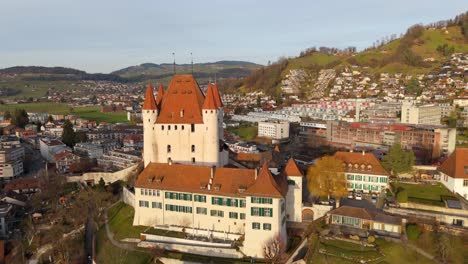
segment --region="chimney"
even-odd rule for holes
[[[215,170],[215,166],[212,166],[210,172],[210,179],[211,181],[214,177]]]
[[[256,180],[258,176],[258,172],[257,168],[254,169],[255,173],[255,180]]]
[[[364,157],[365,154],[365,150],[362,150],[362,154]]]
[[[180,117],[184,117],[184,109],[181,109],[180,112]]]

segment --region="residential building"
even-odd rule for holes
[[[95,159],[100,158],[104,155],[104,150],[101,144],[96,144],[92,142],[84,142],[82,143],[77,143],[74,147],[74,151],[81,154],[86,155],[91,159]]]
[[[0,237],[7,237],[8,235],[8,231],[11,229],[13,217],[13,206],[10,204],[4,202],[0,202]]]
[[[447,156],[454,151],[456,142],[456,129],[439,126],[421,125],[405,125],[395,124],[391,125],[383,124],[359,123],[351,123],[339,121],[329,121],[327,124],[327,141],[329,145],[337,147],[345,147],[351,149],[358,148],[373,149],[387,151],[389,147],[396,143],[400,143],[404,148],[413,150],[420,160],[427,162],[442,157]]]
[[[289,122],[281,121],[271,121],[267,122],[259,122],[258,125],[258,137],[263,137],[270,138],[275,140],[279,140],[288,139],[289,137],[289,130],[290,126]]]
[[[438,169],[441,175],[440,180],[449,190],[462,196],[466,199],[468,199],[468,148],[457,148],[448,158],[448,159],[443,162]]]
[[[55,154],[56,154],[65,150],[67,150],[71,152],[71,149],[58,139],[42,138],[39,141],[40,148],[40,152],[42,156],[46,161],[50,163],[54,163],[55,161]]]
[[[4,190],[6,192],[10,192],[8,191],[14,192],[20,194],[24,194],[29,195],[37,192],[40,191],[40,183],[38,179],[36,178],[19,178],[11,181],[5,185]]]
[[[245,237],[239,249],[246,255],[254,257],[263,257],[262,247],[265,242],[278,235],[286,244],[286,223],[288,214],[291,221],[299,220],[302,207],[302,175],[294,161],[290,161],[283,172],[275,176],[270,171],[265,162],[259,172],[255,169],[242,169],[223,167],[226,163],[224,151],[220,146],[223,142],[222,117],[222,105],[217,86],[209,84],[206,95],[202,94],[194,78],[190,75],[175,75],[167,91],[160,90],[155,100],[151,86],[147,90],[143,109],[144,131],[144,160],[145,168],[137,178],[135,185],[135,212],[134,225],[158,226],[183,226],[197,230],[209,230],[209,237],[218,234],[233,234]],[[207,153],[194,160],[192,150],[198,151],[199,147]],[[209,142],[200,144],[204,139]],[[197,134],[200,130],[205,135]],[[191,145],[197,144],[194,150]],[[152,145],[162,145],[162,148]]]
[[[102,157],[98,158],[97,161],[99,166],[110,168],[114,168],[120,170],[130,167],[141,161],[141,152],[137,151],[112,150],[107,153],[102,155]]]
[[[388,187],[389,179],[390,174],[384,169],[378,159],[372,153],[358,152],[337,152],[333,157],[342,161],[346,177],[348,190],[359,191],[370,193],[384,192]]]
[[[0,179],[5,180],[10,180],[19,176],[23,173],[23,162],[25,154],[24,149],[20,142],[17,138],[13,137],[2,137],[0,140]]]
[[[401,110],[401,123],[406,124],[414,124],[419,125],[417,124],[430,125],[440,125],[441,119],[441,106],[433,104],[425,105],[418,105],[403,103]]]
[[[402,234],[403,227],[403,223],[401,218],[388,215],[375,211],[363,208],[347,206],[342,206],[327,213],[327,221],[332,227],[332,229],[337,228],[343,233],[352,234],[359,234],[365,232],[367,237],[367,232],[379,235],[398,237]]]
[[[56,169],[59,174],[65,174],[71,172],[73,172],[72,167],[73,165],[77,165],[81,160],[81,157],[75,154],[68,150],[64,150],[60,152],[59,152],[54,155],[55,165],[56,163]]]

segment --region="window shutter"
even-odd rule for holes
[[[216,204],[215,201],[215,197],[212,197],[212,204]]]

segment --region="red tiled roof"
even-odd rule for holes
[[[297,165],[293,158],[290,158],[288,161],[284,170],[285,175],[288,176],[298,176],[302,177],[303,174],[301,170]]]
[[[143,171],[139,174],[134,187],[141,188],[150,188],[174,191],[202,193],[237,196],[243,196],[241,189],[245,189],[255,183],[255,171],[251,169],[223,168],[214,167],[213,180],[211,190],[208,190],[208,184],[210,180],[212,167],[195,165],[175,164],[170,165],[166,163],[149,163]]]
[[[55,161],[56,161],[60,160],[69,155],[73,155],[72,154],[70,151],[66,150],[65,150],[63,151],[62,151],[58,153],[57,152],[54,156]]]
[[[168,88],[165,92],[160,107],[160,112],[155,123],[181,123],[186,124],[203,123],[203,119],[201,110],[204,100],[204,96],[196,81],[192,75],[175,75],[172,80]]]
[[[468,148],[456,148],[454,152],[444,161],[438,169],[445,174],[453,178],[468,179]]]
[[[213,89],[212,85],[210,84],[209,83],[205,97],[204,103],[203,104],[202,109],[217,109],[216,103],[214,98]]]
[[[247,189],[245,193],[251,195],[259,195],[272,197],[279,198],[286,196],[287,189],[282,188],[276,181],[269,170],[265,162],[259,172],[258,176],[254,184]]]
[[[156,102],[154,96],[153,90],[151,84],[148,84],[147,91],[146,89],[145,100],[142,109],[147,110],[155,110],[157,107]]]
[[[213,93],[216,105],[218,108],[221,107],[223,107],[223,105],[219,91],[218,85],[216,84],[214,84],[213,87]]]
[[[160,84],[158,90],[158,94],[156,98],[156,104],[159,105],[160,105],[160,104],[162,100],[164,95],[164,91],[163,86],[164,85]]]
[[[19,179],[14,179],[5,185],[4,190],[5,191],[9,191],[26,189],[35,188],[39,188],[40,184],[39,185],[39,180],[35,178],[17,178]]]
[[[346,173],[349,169],[350,172],[361,172],[365,174],[384,175],[388,176],[390,175],[383,167],[378,159],[371,153],[351,152],[336,152],[334,157],[340,160],[344,163]],[[358,165],[357,170],[355,167],[356,163]],[[351,167],[348,165],[351,164]]]

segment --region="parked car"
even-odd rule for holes
[[[376,194],[372,194],[371,197],[371,201],[374,203],[378,202],[377,201],[377,195]]]
[[[362,192],[357,192],[355,196],[355,199],[358,200],[362,200]]]
[[[353,192],[349,192],[348,194],[348,198],[351,199],[355,198],[354,197],[354,193]]]

